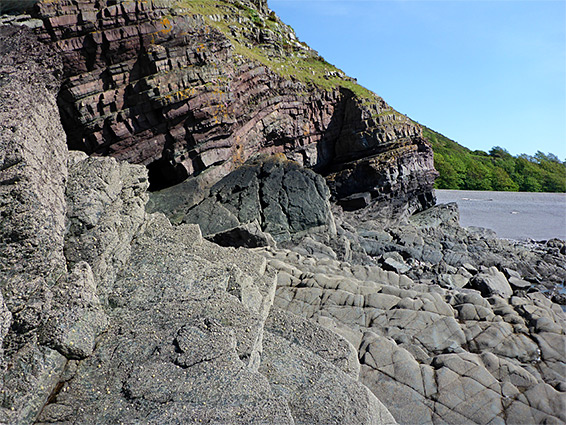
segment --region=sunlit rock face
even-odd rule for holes
[[[328,64],[306,45],[298,41],[292,29],[281,22],[263,1],[243,2],[103,1],[40,1],[35,12],[44,21],[43,40],[56,46],[64,57],[66,78],[58,100],[69,146],[96,155],[108,155],[149,167],[152,190],[166,187],[206,171],[211,184],[258,153],[283,153],[289,158],[330,177],[334,196],[341,199],[360,192],[367,192],[380,209],[395,211],[388,204],[392,201],[412,211],[422,209],[433,204],[432,185],[436,174],[432,162],[432,151],[421,135],[420,127],[388,106],[383,99],[362,88],[339,70]],[[368,166],[371,174],[360,179]]]
[[[430,151],[417,126],[319,60],[288,31],[275,32],[276,18],[238,2],[243,24],[223,33],[212,28],[232,16],[226,2],[194,2],[206,16],[166,8],[166,3],[44,3],[33,14],[44,17],[39,32],[45,44],[24,24],[30,15],[1,21],[0,37],[0,424],[86,423],[361,424],[428,423],[564,423],[566,322],[561,291],[566,274],[564,241],[524,244],[498,239],[488,229],[459,227],[457,204],[438,206],[411,216],[407,222],[386,226],[375,218],[418,210],[431,201],[429,186],[434,176]],[[213,54],[202,51],[202,64],[168,69],[174,47],[186,50],[192,39],[170,35],[185,21],[185,30],[221,41],[226,60],[216,62],[226,73],[197,84],[202,93],[222,80],[230,89],[225,94],[234,122],[213,123],[205,100],[198,109],[191,106],[192,94],[161,106],[153,100],[121,104],[119,86],[127,93],[153,81],[155,90],[179,90],[153,80],[164,77],[181,84],[179,75],[206,66]],[[166,185],[185,175],[201,176],[152,194],[153,211],[170,212],[172,222],[162,213],[148,213],[148,169],[109,156],[150,153],[136,142],[150,144],[164,136],[171,155],[165,159],[163,146],[146,157],[155,184]],[[154,54],[164,55],[163,70],[133,80],[137,61]],[[127,132],[103,132],[117,123],[146,122],[146,136],[125,143]],[[222,159],[223,143],[237,143],[243,155]],[[253,82],[240,89],[241,100],[233,98],[235,81],[246,72]],[[202,140],[172,139],[171,129],[201,134]],[[188,108],[175,120],[163,118],[168,105]],[[283,57],[293,65],[292,75],[280,61],[278,74],[272,61]],[[186,223],[193,216],[211,218],[205,226]],[[71,142],[93,154],[67,150],[67,133]],[[310,134],[293,127],[298,123],[313,125]],[[79,115],[82,100],[92,115]],[[178,155],[187,152],[192,171]],[[201,209],[185,209],[184,199]],[[99,133],[102,143],[87,146]],[[224,217],[229,226],[213,229]],[[72,98],[81,88],[94,91]],[[306,163],[327,178],[303,168]]]

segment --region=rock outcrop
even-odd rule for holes
[[[411,216],[405,224],[383,228],[381,219],[373,220],[371,207],[351,212],[333,206],[336,228],[332,233],[312,229],[262,251],[270,265],[278,271],[275,305],[281,309],[314,321],[341,335],[355,347],[361,367],[360,379],[385,405],[399,423],[565,423],[566,317],[562,308],[554,302],[566,276],[565,257],[557,240],[536,247],[498,239],[488,229],[460,228],[456,203],[435,207]],[[258,166],[231,173],[220,185],[230,196],[219,196],[218,188],[202,203],[211,217],[225,205],[254,219],[261,215],[262,206],[256,190],[272,178],[271,174],[258,172]],[[202,225],[205,230],[211,224],[225,226],[218,212],[219,221],[204,220]],[[304,182],[297,192],[308,193],[308,185]],[[251,172],[255,183],[241,177]],[[249,197],[257,202],[242,202]],[[165,199],[162,193],[156,201]]]
[[[370,390],[358,381],[359,366],[352,346],[336,334],[296,316],[272,308],[276,285],[276,274],[263,257],[247,249],[223,248],[204,239],[197,225],[174,226],[161,214],[145,214],[148,183],[146,168],[109,158],[93,158],[79,152],[68,152],[55,101],[61,67],[55,55],[36,40],[29,28],[0,28],[1,63],[0,114],[2,125],[0,135],[1,222],[0,231],[0,343],[0,424],[55,423],[166,423],[295,424],[326,423],[396,424],[394,419]],[[25,45],[32,54],[22,58],[17,49]]]
[[[60,83],[61,63],[56,54],[39,42],[27,27],[0,27],[0,156],[0,284],[3,300],[0,304],[1,318],[0,333],[4,352],[0,362],[1,384],[0,423],[30,422],[42,406],[56,380],[52,372],[61,370],[66,362],[64,356],[54,349],[38,343],[41,328],[49,319],[52,309],[60,304],[59,287],[67,284],[66,262],[63,253],[66,214],[65,187],[67,176],[67,151],[65,135],[57,113],[56,98]]]
[[[324,63],[269,11],[264,0],[245,2],[40,1],[32,14],[43,19],[39,42],[24,17],[5,20],[0,36],[0,423],[76,423],[357,424],[566,423],[566,317],[560,305],[566,269],[564,241],[528,245],[499,240],[488,229],[461,229],[455,204],[439,206],[411,215],[433,202],[431,153],[416,125]],[[193,175],[177,187],[153,195],[147,211],[148,187],[175,181]],[[199,225],[186,223],[191,215],[209,219],[197,220],[211,240],[255,249],[223,247],[204,238]],[[278,154],[254,163],[245,161],[257,153]],[[275,72],[275,57],[291,60]],[[325,172],[326,181],[300,164]],[[66,142],[91,154],[69,151]],[[296,78],[284,73],[292,63]]]
[[[470,423],[565,423],[566,341],[566,316],[562,308],[537,290],[512,290],[505,276],[494,267],[479,266],[479,270],[467,263],[459,269],[444,263],[445,271],[436,275],[440,284],[434,284],[423,275],[413,278],[375,265],[341,261],[319,249],[313,262],[313,255],[300,245],[290,250],[268,248],[265,253],[268,263],[279,271],[275,305],[282,309],[312,320],[340,334],[357,348],[361,369],[361,379],[387,408],[398,422],[403,424]],[[451,249],[439,247],[439,253],[447,257],[451,256]],[[433,225],[437,214],[433,213],[428,225]],[[557,268],[564,272],[563,256]],[[384,266],[405,260],[398,254],[400,259],[394,262],[385,262]],[[483,248],[483,254],[488,257],[491,249]],[[371,235],[385,238],[386,232]],[[428,219],[419,216],[421,226]],[[483,237],[483,243],[496,241]],[[412,269],[405,262],[406,272]]]
[[[322,230],[334,235],[336,231],[329,201],[330,193],[323,178],[308,169],[304,169],[297,164],[276,156],[253,159],[225,177],[211,188],[210,195],[200,203],[186,211],[182,222],[198,224],[206,237],[245,224],[257,222],[263,231],[270,234],[277,242],[290,240],[292,236],[304,234],[310,230]],[[174,210],[171,215],[177,215]]]
[[[293,31],[270,12],[265,1],[103,1],[39,0],[34,16],[43,20],[42,39],[60,51],[64,60],[66,80],[57,100],[70,147],[97,155],[108,155],[148,166],[152,188],[158,189],[204,172],[209,186],[256,154],[284,153],[289,159],[327,175],[333,195],[340,199],[359,193],[368,193],[370,203],[384,215],[412,213],[434,204],[432,186],[435,176],[431,148],[423,138],[419,126],[387,105],[381,98],[359,86],[339,70],[328,64],[306,45],[298,41]]]

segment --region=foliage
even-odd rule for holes
[[[440,189],[485,190],[506,191],[543,192],[566,192],[566,162],[559,160],[554,154],[545,154],[539,151],[533,156],[524,155],[513,156],[505,149],[497,146],[492,148],[488,153],[480,150],[472,151],[436,132],[423,126],[423,134],[431,142],[434,153],[434,164],[440,175],[436,181],[435,186]]]

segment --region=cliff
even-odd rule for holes
[[[434,204],[432,187],[435,176],[431,149],[424,139],[419,126],[387,105],[383,99],[361,87],[298,40],[291,28],[286,25],[262,2],[200,0],[196,1],[105,1],[101,2],[39,1],[34,15],[46,24],[40,38],[62,53],[66,79],[57,99],[69,146],[89,154],[109,156],[148,166],[152,190],[166,187],[192,176],[203,174],[210,185],[257,153],[279,153],[326,176],[335,198],[342,199],[358,193],[368,193],[377,205],[389,213],[414,212]]]
[[[396,224],[383,225],[382,217],[405,216],[431,202],[426,179],[434,176],[419,128],[338,73],[288,77],[274,72],[277,46],[252,37],[276,21],[264,3],[187,2],[184,9],[167,2],[41,1],[32,14],[44,19],[34,33],[31,17],[10,18],[0,30],[0,424],[132,423],[309,424],[565,423],[566,317],[563,312],[566,244],[558,239],[529,245],[500,240],[488,229],[461,229],[455,204],[432,207]],[[223,7],[240,9],[243,24],[224,32]],[[291,124],[308,118],[319,130],[279,142],[278,134],[303,134]],[[211,39],[225,44],[206,44],[225,59],[210,63],[214,53],[187,49],[192,41]],[[170,94],[189,81],[197,89],[186,97],[157,101],[166,88]],[[219,98],[234,106],[226,115],[235,121],[216,123],[212,118]],[[168,184],[190,174],[185,183],[148,194],[148,186]],[[191,36],[173,36],[163,29],[173,20]],[[223,156],[240,134],[242,156]],[[226,76],[231,90],[221,94],[208,91]],[[200,62],[179,66],[181,50],[189,61],[202,52]],[[215,79],[195,81],[215,67],[222,66]],[[231,78],[249,72],[238,93]],[[170,129],[203,139],[174,139]],[[292,38],[290,29],[285,30],[291,45],[315,55]],[[163,118],[179,104],[179,120]],[[130,75],[155,70],[129,83]],[[301,163],[326,174],[325,180]],[[92,153],[69,150],[67,143]],[[106,154],[149,165],[131,164]],[[135,90],[127,106],[120,102]],[[188,158],[175,157],[184,148]]]

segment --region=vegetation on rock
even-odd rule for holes
[[[495,146],[487,153],[480,150],[471,151],[452,140],[430,129],[423,126],[423,134],[431,143],[434,153],[434,164],[436,169],[440,174],[435,183],[435,187],[439,189],[482,190],[536,192],[566,192],[566,162],[562,161],[551,153],[545,154],[539,150],[533,157],[525,154],[514,156],[502,147]]]
[[[259,62],[284,78],[292,78],[306,84],[312,84],[325,89],[333,89],[339,87],[348,89],[361,98],[376,101],[377,96],[369,90],[356,83],[355,79],[350,78],[341,70],[327,62],[305,43],[298,40],[292,28],[282,22],[272,10],[266,20],[256,9],[249,7],[243,2],[237,0],[233,1],[193,0],[180,0],[178,4],[183,12],[203,15],[208,24],[218,29],[229,38],[233,45],[236,54]],[[260,43],[253,43],[249,33],[255,31],[260,33]]]

